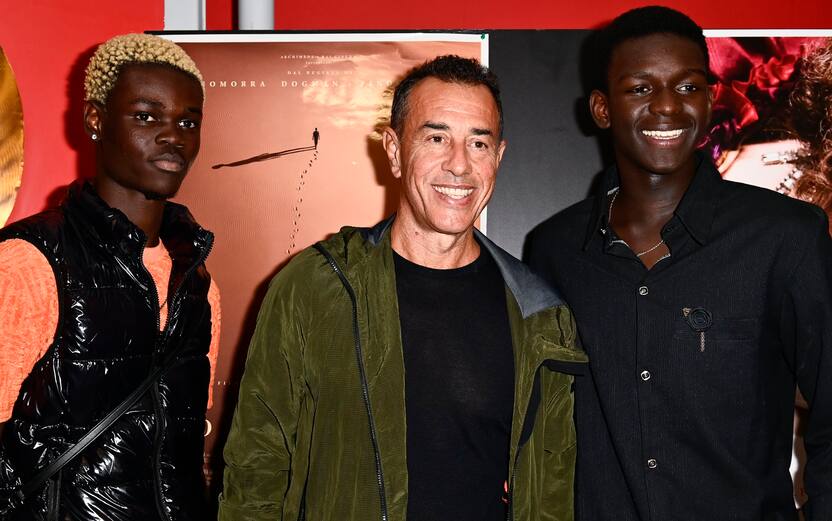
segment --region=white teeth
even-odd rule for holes
[[[678,137],[686,130],[682,129],[677,129],[675,130],[670,130],[666,131],[658,130],[641,130],[642,134],[655,139],[673,139]]]
[[[461,199],[468,196],[473,192],[473,188],[455,188],[433,185],[434,190],[453,199]]]

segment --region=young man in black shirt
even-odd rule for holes
[[[601,78],[589,101],[595,124],[610,132],[616,164],[605,173],[598,194],[561,212],[535,229],[530,237],[530,263],[562,292],[577,316],[579,333],[590,360],[590,374],[576,382],[576,419],[579,449],[576,484],[577,519],[596,521],[733,520],[796,520],[789,469],[792,439],[792,417],[796,383],[811,406],[806,442],[809,461],[806,470],[807,518],[814,521],[832,519],[832,242],[828,236],[826,215],[818,208],[759,188],[723,181],[709,160],[696,153],[696,146],[707,129],[711,108],[707,49],[701,29],[681,12],[649,6],[623,14],[600,33]]]

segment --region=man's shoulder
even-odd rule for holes
[[[367,233],[371,228],[345,226],[335,233],[331,234],[325,239],[305,248],[292,258],[277,274],[274,278],[272,284],[293,285],[299,285],[307,288],[313,293],[320,290],[322,284],[342,286],[334,270],[336,266],[342,273],[349,270],[366,257],[366,249],[374,246],[367,240]]]
[[[768,189],[741,183],[725,180],[723,184],[723,195],[720,201],[720,212],[739,212],[748,223],[756,222],[765,226],[773,233],[779,231],[786,233],[795,233],[802,234],[824,224],[827,216],[822,209],[815,205],[776,192]]]
[[[50,241],[56,238],[65,220],[65,216],[61,208],[52,208],[24,218],[9,224],[0,230],[0,241],[15,238],[25,240],[39,246],[45,241]]]
[[[524,260],[532,260],[531,255],[538,255],[543,251],[557,251],[562,253],[566,250],[573,250],[582,246],[585,239],[590,220],[592,220],[595,198],[587,198],[564,209],[540,223],[527,235]]]
[[[481,234],[477,233],[478,239],[496,262],[500,270],[503,280],[519,305],[522,315],[526,317],[545,309],[564,305],[562,297],[542,278],[537,275],[525,264]]]
[[[562,210],[540,223],[532,231],[532,236],[542,236],[546,237],[555,236],[566,236],[573,237],[577,235],[576,229],[582,237],[592,216],[595,198],[591,197],[574,204]]]

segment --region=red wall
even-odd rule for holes
[[[133,0],[128,3],[91,0],[23,0],[0,12],[0,45],[5,51],[17,77],[23,103],[25,124],[25,155],[24,180],[11,219],[20,218],[43,209],[49,196],[54,201],[60,188],[79,175],[90,176],[93,165],[90,146],[81,126],[83,68],[92,47],[115,34],[163,28],[164,0]],[[559,28],[570,29],[595,27],[626,9],[651,2],[586,0],[526,0],[520,3],[502,0],[425,0],[411,3],[374,0],[347,2],[336,0],[276,0],[276,29],[348,29]],[[690,0],[671,0],[663,3],[684,11],[707,28],[832,28],[832,13],[827,0],[803,0],[797,10],[795,3],[758,0],[734,0],[723,3],[721,9],[714,8],[715,2],[694,2]],[[236,26],[236,0],[207,0],[207,27],[214,30],[231,29]],[[124,5],[130,5],[130,13],[124,13]]]
[[[832,11],[827,0],[804,0],[800,2],[761,0],[733,0],[726,2],[687,0],[644,1],[630,0],[524,0],[519,3],[505,0],[425,0],[418,2],[391,2],[387,0],[362,0],[358,2],[345,2],[338,0],[275,0],[275,29],[451,29],[455,28],[520,29],[582,29],[594,27],[633,7],[658,3],[676,8],[688,14],[702,26],[709,29],[782,28],[832,28]],[[208,29],[230,29],[236,0],[208,0]]]

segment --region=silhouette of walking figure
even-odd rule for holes
[[[313,132],[312,136],[313,138],[314,148],[317,149],[317,145],[319,141],[320,137],[320,134],[317,128],[318,127],[316,127]]]

